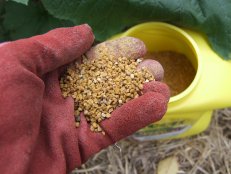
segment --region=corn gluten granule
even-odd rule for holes
[[[155,80],[153,76],[149,71],[144,68],[137,70],[137,66],[140,61],[131,58],[123,57],[116,58],[112,55],[110,55],[108,48],[102,45],[103,46],[98,47],[96,51],[97,58],[93,59],[88,59],[83,55],[83,61],[81,64],[77,61],[69,66],[64,74],[60,80],[60,85],[62,93],[65,98],[70,96],[74,99],[76,128],[80,123],[80,113],[83,112],[86,119],[90,124],[91,131],[104,133],[102,129],[99,124],[103,120],[110,117],[112,112],[118,107],[122,105],[130,100],[138,97],[141,93],[143,86],[144,82]]]
[[[165,73],[163,81],[164,82],[169,86],[171,92],[171,96],[174,96],[184,91],[192,82],[195,77],[196,73],[196,72],[192,64],[187,57],[183,54],[177,52],[169,51],[160,51],[162,52],[157,52],[149,53],[145,56],[148,58],[152,58],[157,61],[160,62],[163,67],[165,71]]]

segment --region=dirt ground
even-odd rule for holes
[[[141,143],[134,142],[130,140],[126,139],[119,142],[115,145],[111,146],[97,154],[79,169],[74,171],[73,174],[81,173],[84,174],[146,174],[157,174],[157,166],[160,160],[170,156],[176,156],[180,167],[178,174],[231,174],[231,108],[222,109],[214,111],[213,118],[209,128],[204,132],[198,135],[191,137],[182,139],[174,140],[156,141]]]

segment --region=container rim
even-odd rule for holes
[[[137,25],[132,27],[120,35],[120,36],[124,37],[125,36],[130,36],[132,32],[133,33],[137,31],[135,30],[139,30],[143,29],[144,30],[151,27],[164,27],[169,29],[181,35],[184,39],[186,43],[190,48],[194,54],[195,59],[196,57],[197,65],[196,74],[193,80],[189,86],[182,92],[174,96],[170,97],[169,103],[175,102],[181,99],[186,96],[193,91],[193,90],[198,83],[201,74],[202,68],[201,62],[202,63],[200,56],[200,52],[196,42],[194,40],[189,34],[182,29],[178,27],[167,23],[161,22],[148,22],[146,23],[139,24]]]

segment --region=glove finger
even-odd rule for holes
[[[144,94],[150,92],[156,92],[161,94],[165,97],[167,101],[169,101],[170,95],[170,90],[169,88],[165,83],[157,81],[150,81],[152,82],[145,83],[143,87],[142,92]]]
[[[91,46],[94,40],[94,36],[90,27],[86,23],[85,25],[75,26],[77,27],[63,28],[55,29],[45,34],[25,39],[17,40],[19,41],[10,42],[0,47],[0,51],[1,55],[7,57],[8,60],[19,61],[19,63],[27,69],[34,73],[38,74],[40,76],[70,62],[79,57],[87,51]]]
[[[93,59],[97,58],[102,52],[103,49],[104,53],[105,54],[109,56],[113,56],[115,58],[123,57],[135,59],[143,57],[146,53],[147,52],[145,44],[140,40],[136,38],[130,37],[123,37],[121,38],[107,41],[97,45],[87,52],[86,55],[88,58]]]
[[[130,37],[123,37],[121,38],[107,41],[97,45],[91,48],[86,54],[86,56],[90,59],[95,59],[102,56],[103,55],[109,56],[113,56],[115,58],[123,57],[135,59],[145,56],[146,52],[147,52],[145,44],[140,40],[136,38]],[[163,68],[159,62],[151,59],[146,59],[139,63],[139,64],[137,68],[138,69],[145,67],[154,75],[155,80],[159,81],[163,80],[164,72]]]
[[[148,92],[141,96],[137,99],[132,100],[121,107],[115,110],[112,114],[111,118],[102,122],[101,126],[110,137],[111,138],[113,142],[115,142],[123,138],[148,125],[149,124],[157,121],[160,120],[165,113],[167,108],[167,104],[168,102],[164,96],[162,94],[154,92]]]
[[[114,111],[113,112],[110,119],[104,120],[101,124],[102,129],[105,131],[106,135],[102,135],[101,133],[95,133],[90,131],[89,126],[84,119],[81,120],[81,124],[79,130],[79,144],[81,148],[82,155],[81,155],[83,162],[85,161],[92,155],[104,148],[132,134],[138,130],[148,125],[149,124],[160,120],[165,113],[167,108],[168,99],[160,93],[154,92],[148,92],[136,99],[134,99],[125,104]]]
[[[156,81],[160,81],[163,80],[164,74],[164,70],[162,66],[158,61],[150,59],[146,59],[141,62],[139,64],[137,68],[138,69],[142,69],[140,68],[145,67],[149,72],[153,74],[154,78]]]

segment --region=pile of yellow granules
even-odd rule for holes
[[[144,83],[154,80],[153,76],[147,69],[143,68],[137,71],[137,65],[140,63],[141,59],[136,60],[128,57],[122,57],[116,58],[108,53],[107,47],[102,46],[97,49],[97,58],[93,59],[89,59],[83,55],[83,59],[82,63],[76,62],[71,64],[60,80],[60,85],[62,93],[65,98],[69,96],[73,97],[75,104],[75,115],[76,127],[78,127],[80,123],[80,113],[83,112],[86,119],[90,124],[91,131],[105,133],[100,126],[99,123],[103,120],[111,117],[111,113],[118,107],[131,100],[138,97],[141,93]]]

